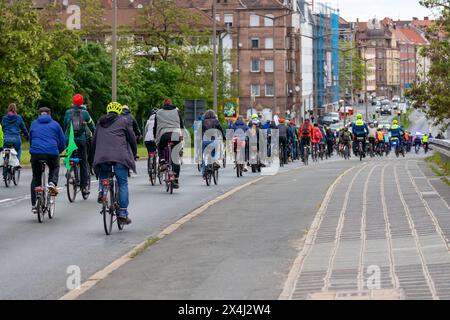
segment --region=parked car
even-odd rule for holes
[[[390,105],[382,105],[380,113],[382,115],[391,115],[392,113],[392,109]]]
[[[336,123],[340,121],[340,117],[338,112],[329,112],[331,113],[326,113],[325,116],[329,116],[333,119],[333,123]]]
[[[331,116],[327,115],[325,115],[322,119],[322,124],[326,125],[330,125],[334,123],[333,120],[333,118]]]

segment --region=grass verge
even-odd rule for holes
[[[401,119],[400,123],[402,127],[406,130],[408,130],[412,123],[410,119],[409,118],[412,113],[413,113],[414,109],[415,108],[410,107],[406,112],[406,113],[401,115]]]
[[[436,152],[436,153],[426,159],[427,162],[432,171],[438,176],[442,178],[440,179],[445,183],[450,186],[450,179],[449,181],[448,177],[450,174],[450,162],[446,159],[440,154]]]
[[[152,245],[161,239],[158,237],[152,237],[148,239],[147,239],[144,244],[132,252],[129,257],[132,259],[139,255],[146,250]]]

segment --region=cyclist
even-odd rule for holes
[[[370,123],[369,126],[368,135],[368,139],[370,144],[372,148],[372,151],[375,152],[375,146],[377,135],[377,127],[376,129],[374,123]]]
[[[398,120],[394,119],[393,122],[393,123],[389,131],[390,131],[391,135],[391,142],[394,140],[398,140],[398,143],[397,148],[402,148],[402,145],[404,140],[404,136],[405,132],[402,127],[398,125]]]
[[[377,133],[377,149],[381,155],[382,151],[383,153],[384,147],[384,134],[382,129],[380,128],[378,128]]]
[[[156,146],[155,138],[153,133],[155,121],[156,114],[158,110],[159,109],[153,109],[149,118],[146,123],[144,130],[144,142],[146,147],[149,154],[151,153],[155,153],[157,149],[157,144]]]
[[[83,194],[89,194],[88,185],[89,174],[88,155],[88,137],[87,128],[92,133],[94,133],[96,128],[94,123],[87,109],[84,105],[84,98],[80,93],[73,96],[73,104],[70,109],[66,111],[64,119],[64,129],[66,137],[66,141],[68,141],[71,125],[72,125],[74,134],[75,142],[77,146],[77,153],[80,160],[80,183]]]
[[[17,152],[17,156],[20,162],[22,152],[21,147],[22,143],[21,138],[21,132],[29,141],[29,134],[27,129],[21,116],[17,114],[17,108],[16,104],[12,103],[8,106],[7,115],[3,118],[2,123],[3,134],[4,142],[4,146],[12,146]]]
[[[219,147],[215,140],[221,141],[225,141],[225,134],[223,129],[217,117],[216,113],[212,109],[205,112],[202,123],[202,154],[204,153],[206,148],[213,143],[214,147],[211,153],[211,158],[216,159],[212,164],[218,169],[220,166],[219,162],[216,158],[216,153]],[[204,161],[202,161],[202,174],[205,179],[205,173],[206,167]]]
[[[141,132],[139,128],[139,126],[136,120],[132,114],[128,106],[127,105],[123,105],[122,107],[123,109],[122,116],[126,118],[132,128],[136,138],[138,144],[141,139]]]
[[[279,149],[283,148],[282,160],[281,158],[280,161],[283,161],[283,164],[287,164],[288,158],[287,160],[288,154],[287,146],[288,140],[288,129],[285,123],[286,120],[283,118],[278,119],[279,123],[277,127],[279,134]]]
[[[355,145],[354,150],[356,147],[356,143],[358,139],[359,138],[363,138],[362,143],[363,153],[363,157],[365,157],[366,147],[366,138],[367,134],[369,131],[367,125],[363,120],[361,114],[357,114],[357,119],[352,125],[352,132],[354,136]]]
[[[128,211],[129,200],[128,183],[128,173],[130,169],[136,172],[137,145],[135,136],[125,117],[121,117],[122,107],[118,102],[110,102],[106,108],[107,114],[102,116],[97,123],[97,129],[94,134],[93,143],[95,153],[94,164],[95,170],[100,181],[108,178],[113,168],[117,179],[119,191],[118,200],[120,207],[118,217],[125,224],[131,224]],[[102,203],[102,192],[100,191],[98,197],[98,203]]]
[[[231,128],[233,131],[233,138],[237,139],[240,141],[244,141],[245,145],[245,157],[244,162],[246,163],[248,160],[248,154],[247,150],[248,146],[246,142],[246,133],[249,129],[248,125],[244,122],[243,116],[239,116],[237,120],[234,123]],[[243,172],[247,172],[248,170],[244,164]]]
[[[296,158],[296,151],[297,153],[296,142],[297,138],[296,137],[296,133],[295,122],[292,120],[290,120],[288,127],[288,144],[290,147],[290,151],[291,149],[290,155],[293,162]]]
[[[424,147],[425,152],[429,151],[428,150],[429,139],[429,135],[427,134],[425,134],[422,139],[422,143]]]
[[[169,142],[172,142],[174,147],[180,143],[182,138],[182,131],[184,128],[184,123],[179,109],[173,105],[172,100],[168,98],[165,98],[163,106],[156,114],[153,131],[158,148],[159,159],[163,172],[166,167],[164,156],[164,152]],[[179,179],[181,167],[179,163],[174,163],[171,154],[170,156],[173,170],[175,174],[175,180],[173,186],[177,190],[179,187]]]
[[[328,156],[330,159],[333,153],[333,146],[335,142],[335,136],[331,128],[327,128],[326,131],[326,139]]]
[[[323,136],[321,131],[317,123],[315,123],[313,128],[312,131],[311,139],[313,150],[317,150],[316,151],[318,155],[319,149],[320,148],[319,145],[322,140],[323,140]]]
[[[319,125],[319,128],[323,138],[321,140],[319,144],[320,148],[319,149],[323,154],[324,155],[325,155],[327,142],[326,133],[326,129],[321,125]]]
[[[38,119],[32,122],[30,129],[30,150],[32,171],[31,196],[32,211],[35,215],[37,213],[35,188],[41,185],[42,175],[42,168],[40,161],[45,160],[49,168],[48,181],[50,194],[56,196],[58,193],[57,186],[59,178],[60,160],[59,154],[63,152],[66,148],[64,132],[59,124],[51,118],[51,112],[49,108],[44,107],[39,109],[39,114]]]
[[[346,125],[342,131],[341,129],[340,138],[341,152],[343,149],[344,151],[344,147],[347,146],[348,146],[348,150],[352,149],[351,148],[352,135],[347,125]],[[348,156],[350,156],[350,152],[348,154]]]
[[[301,146],[300,145],[302,158],[303,158],[304,147],[306,146],[310,146],[311,142],[312,131],[312,127],[309,119],[306,119],[300,128]]]
[[[253,148],[254,147],[254,143],[256,139],[256,153],[260,153],[259,152],[260,148],[259,147],[259,134],[261,127],[261,122],[260,118],[257,114],[253,114],[249,123],[249,134],[248,138],[249,144],[249,161],[250,159],[250,146],[251,144]],[[257,158],[257,154],[256,155],[253,149],[252,154],[252,158],[256,159]],[[255,164],[257,163],[252,163]]]

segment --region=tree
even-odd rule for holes
[[[450,47],[448,39],[450,32],[450,0],[423,0],[419,2],[427,8],[439,10],[440,16],[435,23],[428,31],[426,35],[431,44],[421,50],[421,55],[428,58],[432,62],[429,71],[425,80],[415,84],[411,92],[409,93],[410,97],[417,101],[417,106],[428,106],[425,110],[427,117],[434,120],[435,125],[440,125],[448,126],[448,120],[450,117]]]
[[[70,74],[67,66],[67,62],[63,56],[57,60],[52,62],[45,72],[41,81],[41,97],[39,105],[49,107],[51,108],[54,119],[62,123],[64,119],[64,112],[71,103],[71,99],[74,93],[74,82]]]
[[[344,41],[340,41],[339,46],[340,50],[340,73],[339,78],[340,86],[342,93],[346,92],[345,89],[349,88],[349,82],[351,82],[352,87],[350,88],[355,95],[355,91],[361,91],[363,88],[363,83],[365,75],[365,67],[363,62],[359,54],[358,50],[352,48],[352,42]]]
[[[156,55],[156,59],[167,61],[175,56],[176,52],[195,39],[199,39],[206,34],[202,22],[204,20],[200,12],[185,8],[180,8],[174,0],[153,0],[141,10],[137,20],[139,26],[144,37],[143,45],[145,52],[152,52]]]
[[[80,6],[82,14],[81,19],[82,30],[81,32],[82,36],[88,38],[92,39],[96,39],[100,37],[103,37],[104,33],[105,26],[103,18],[104,16],[104,10],[102,6],[102,1],[96,0],[80,0]]]
[[[30,120],[36,113],[34,105],[40,96],[39,91],[40,82],[37,67],[42,59],[42,52],[46,52],[46,41],[41,41],[43,31],[38,22],[38,16],[31,0],[12,1],[6,0],[0,0],[0,95],[2,98],[0,102],[0,109],[4,109],[9,103],[14,102],[18,104],[22,114],[26,120]]]

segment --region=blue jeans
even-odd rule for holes
[[[113,166],[105,163],[100,164],[99,177],[100,181],[104,179],[108,179],[108,175],[112,172],[112,167],[114,166],[114,170],[118,184],[119,190],[119,204],[122,217],[128,215],[127,209],[129,204],[128,179],[128,173],[129,169],[125,166],[121,164],[117,163],[113,165]]]
[[[4,148],[5,148],[9,145],[13,146],[16,151],[18,155],[17,156],[20,162],[22,150],[21,149],[21,140],[20,138],[12,137],[4,137]]]

